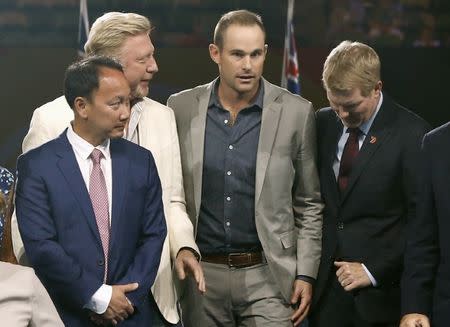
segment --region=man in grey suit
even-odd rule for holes
[[[321,251],[322,205],[317,174],[314,112],[310,102],[270,83],[261,77],[267,49],[264,26],[259,16],[246,10],[238,10],[223,15],[215,28],[214,43],[209,46],[210,56],[219,67],[219,77],[210,83],[171,96],[167,103],[175,112],[180,140],[182,166],[188,213],[193,222],[204,269],[207,292],[202,296],[193,291],[194,283],[188,284],[181,303],[189,308],[183,312],[186,326],[297,326],[307,315],[311,299],[313,282],[316,277]]]

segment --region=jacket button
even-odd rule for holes
[[[344,228],[344,223],[343,222],[339,222],[337,225],[337,229],[339,230],[343,230]]]
[[[103,259],[99,259],[98,261],[97,259],[97,263],[99,266],[103,266],[104,264],[104,260]]]

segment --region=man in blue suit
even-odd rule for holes
[[[16,203],[19,228],[31,263],[52,298],[65,324],[72,327],[92,326],[96,324],[130,326],[151,326],[152,308],[148,300],[148,294],[156,276],[166,231],[159,179],[152,155],[149,151],[121,138],[128,120],[130,111],[130,89],[121,66],[113,60],[102,57],[91,57],[71,65],[67,70],[64,85],[66,99],[74,111],[74,120],[69,128],[56,139],[24,154],[18,160],[18,177]]]

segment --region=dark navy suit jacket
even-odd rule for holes
[[[346,190],[340,194],[334,173],[333,166],[337,145],[342,132],[343,125],[335,113],[328,107],[317,112],[320,181],[322,195],[325,202],[321,262],[314,295],[314,308],[320,315],[320,298],[327,290],[328,281],[332,278],[336,278],[333,262],[339,260],[364,263],[378,283],[378,287],[368,287],[354,292],[355,307],[363,319],[371,323],[384,323],[400,320],[400,279],[402,271],[405,240],[405,223],[415,216],[416,194],[418,174],[418,163],[421,139],[429,129],[428,124],[416,115],[397,104],[384,93],[383,102],[355,161]],[[335,324],[331,321],[330,326]]]
[[[441,327],[450,326],[450,195],[450,122],[426,134],[423,141],[422,158],[422,167],[417,208],[417,215],[410,225],[408,236],[407,248],[405,256],[405,269],[402,280],[402,313],[420,313],[428,315],[432,321],[432,326]]]
[[[32,265],[51,296],[66,326],[91,326],[87,310],[82,308],[102,284],[105,266],[101,241],[89,195],[71,146],[65,132],[57,138],[19,157],[17,166],[19,179],[17,185],[16,206],[19,227],[27,255]],[[151,153],[145,149],[123,139],[113,139],[110,144],[110,150],[112,161],[112,201],[111,230],[107,284],[114,285],[135,282],[139,283],[139,289],[126,294],[136,308],[134,315],[120,325],[126,326],[150,326],[152,311],[148,300],[150,289],[154,281],[159,264],[162,247],[166,232],[159,177]]]

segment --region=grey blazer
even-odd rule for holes
[[[270,270],[275,278],[286,301],[290,299],[294,279],[297,274],[316,278],[321,254],[322,215],[323,204],[321,200],[316,162],[316,139],[314,111],[311,103],[304,99],[270,83],[263,79],[265,94],[257,156],[255,190],[255,218],[257,230]],[[196,234],[201,197],[204,142],[207,109],[213,82],[172,95],[167,103],[175,112],[180,143],[183,175],[188,214],[193,223]]]

